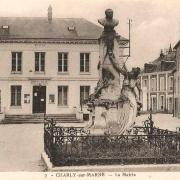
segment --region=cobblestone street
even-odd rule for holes
[[[41,158],[41,154],[43,151],[43,124],[13,124],[5,125],[1,124],[0,127],[0,171],[43,171],[44,169],[43,162],[42,164]],[[152,115],[155,126],[160,128],[163,129],[176,130],[176,127],[180,127],[180,119],[174,118],[173,118],[171,114],[154,114]],[[138,116],[136,121],[138,126],[138,124],[142,126],[142,121],[143,121],[147,120],[148,114]],[[80,126],[79,122],[77,126]],[[73,126],[73,124],[70,125]]]

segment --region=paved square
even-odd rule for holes
[[[43,150],[43,124],[15,124],[5,125],[1,124],[0,127],[0,171],[43,171],[44,167],[41,161],[41,154]]]

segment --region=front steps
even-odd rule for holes
[[[16,124],[33,123],[43,123],[44,121],[44,114],[28,114],[26,115],[5,115],[5,119],[1,122],[3,123],[6,124]],[[57,122],[60,123],[78,123],[82,122],[80,120],[76,119],[76,115],[74,114],[46,114],[46,118],[48,119],[52,119]]]

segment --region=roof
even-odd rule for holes
[[[174,49],[177,49],[180,45],[180,41],[178,41],[176,45],[175,44]]]
[[[53,17],[52,22],[48,22],[48,19],[43,17],[0,17],[0,26],[2,30],[2,26],[9,26],[9,31],[8,35],[4,36],[0,31],[0,38],[7,39],[17,39],[30,38],[49,39],[58,39],[56,38],[63,39],[98,39],[102,33],[103,29],[97,25],[85,19],[81,18],[54,18]],[[75,29],[69,30],[68,31],[68,27],[75,27]]]
[[[166,71],[173,70],[176,64],[176,56],[175,51],[170,51],[166,54],[161,53],[159,57],[150,63],[146,63],[144,66],[143,72],[147,73],[151,72],[155,72]]]

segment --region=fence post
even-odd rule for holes
[[[155,148],[154,155],[155,156],[154,163],[155,165],[157,162],[157,157],[156,153],[157,155],[156,148],[156,142],[157,144],[156,140],[157,142],[156,138],[157,136],[155,134],[154,138],[155,136],[155,142],[154,140],[155,144]]]
[[[51,160],[53,164],[54,160],[54,150],[53,137],[54,135],[53,134],[54,130],[53,132],[54,124],[53,117],[51,120]]]
[[[45,115],[44,117],[44,150],[47,154],[46,150],[47,152],[47,148],[49,151],[49,148],[47,144],[47,139],[45,138],[49,138],[47,136],[47,130],[48,132],[47,128],[48,129],[47,127],[49,126],[49,122],[47,120]]]
[[[46,146],[45,148],[46,144],[45,139],[45,132],[46,134],[45,130],[46,131],[45,127],[46,125],[46,120],[44,116],[44,132],[43,136],[44,140],[44,150],[46,153]]]
[[[178,155],[179,147],[178,134],[176,132],[176,164],[178,161]]]
[[[126,139],[125,148],[126,160],[128,163],[128,148],[129,138],[128,140],[129,136],[127,135],[126,135]],[[126,164],[125,159],[123,159],[122,164],[125,164],[125,162]]]

